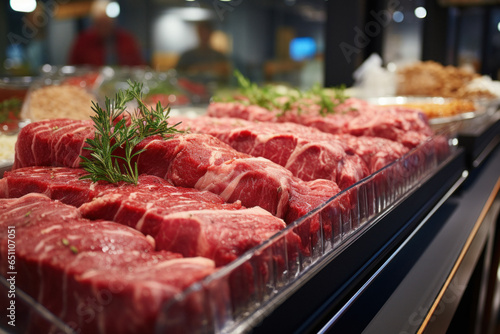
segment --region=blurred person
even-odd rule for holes
[[[206,83],[214,81],[219,83],[228,81],[230,74],[230,64],[227,56],[220,52],[213,49],[210,45],[210,38],[213,32],[213,27],[210,21],[202,21],[197,24],[196,29],[198,37],[198,45],[193,49],[187,51],[182,54],[181,55],[176,66],[179,73],[184,74],[192,79]]]
[[[144,65],[141,51],[132,35],[116,25],[115,20],[106,14],[106,7],[110,2],[98,0],[93,2],[91,9],[91,14],[92,24],[90,28],[82,32],[77,38],[70,51],[69,64],[74,65],[81,65],[102,66],[107,65],[111,66],[115,65],[122,66],[135,66]]]

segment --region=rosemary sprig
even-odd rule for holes
[[[122,181],[137,184],[138,178],[138,172],[137,163],[132,164],[133,159],[145,150],[134,151],[135,147],[145,138],[156,135],[160,135],[166,138],[167,135],[182,132],[175,128],[178,124],[171,126],[168,123],[170,108],[163,108],[159,101],[155,109],[146,105],[142,98],[142,84],[128,81],[129,87],[126,91],[121,90],[117,92],[114,101],[105,96],[105,109],[101,108],[98,103],[92,102],[92,108],[95,113],[91,118],[94,122],[95,134],[94,139],[86,139],[87,146],[83,148],[91,151],[90,158],[80,156],[82,159],[81,166],[89,173],[81,179],[90,179],[94,182],[101,180],[116,183]],[[132,113],[127,112],[130,116],[129,121],[124,115],[127,104],[135,99],[139,107]],[[117,149],[123,149],[124,156],[115,154]]]

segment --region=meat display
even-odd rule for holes
[[[8,229],[15,229],[16,239],[16,287],[23,290],[67,323],[72,329],[90,333],[122,333],[153,332],[155,320],[159,315],[162,304],[193,283],[214,272],[214,262],[204,258],[182,258],[180,254],[154,251],[154,241],[136,230],[113,222],[103,221],[92,221],[81,218],[78,209],[52,200],[42,194],[29,194],[17,199],[0,199],[0,220],[1,224],[0,241],[3,246],[0,252],[1,274],[7,277],[12,268],[8,266],[7,257]],[[50,328],[44,328],[42,323],[30,323],[32,332],[48,332]],[[191,310],[195,315],[196,304]]]
[[[164,178],[176,186],[207,190],[219,195],[227,202],[241,201],[242,205],[249,207],[260,206],[279,218],[284,218],[287,223],[292,223],[288,218],[302,216],[304,207],[313,207],[337,194],[340,190],[335,182],[323,180],[320,192],[315,181],[305,182],[293,176],[291,172],[267,159],[257,159],[239,152],[212,136],[204,134],[187,134],[185,135],[175,135],[168,139],[156,136],[147,138],[137,145],[137,150],[146,149],[137,160],[139,173],[157,176]],[[85,135],[91,136],[91,126],[86,122],[78,122],[80,126],[48,120],[43,122],[43,126],[36,123],[29,124],[19,133],[14,169],[37,165],[75,167],[81,160],[72,148],[78,147],[79,152],[83,152]],[[315,194],[309,197],[303,189],[308,189]],[[44,159],[38,155],[53,157],[52,159]],[[67,154],[63,153],[66,147],[70,148]],[[27,148],[40,147],[35,151]],[[60,144],[63,139],[68,145]],[[58,128],[51,132],[46,129]]]
[[[97,157],[86,142],[101,134],[98,122],[61,119],[33,122],[22,128],[18,136],[13,167],[0,180],[0,271],[5,277],[9,271],[8,253],[9,229],[16,230],[17,286],[77,332],[98,333],[209,332],[223,328],[226,322],[243,318],[260,305],[266,304],[281,287],[286,287],[320,257],[339,245],[369,223],[416,183],[413,172],[424,174],[450,151],[447,140],[438,136],[431,141],[432,131],[423,113],[399,107],[378,107],[357,99],[348,99],[336,106],[334,113],[327,113],[314,101],[303,101],[287,110],[270,110],[244,102],[211,102],[206,116],[195,118],[171,118],[168,124],[180,122],[186,133],[158,132],[137,137],[133,151],[127,151],[117,133],[138,134],[147,122],[147,111],[117,123],[115,118],[105,119],[110,141],[118,144],[105,157],[121,173],[126,167],[117,163],[122,157],[137,168],[136,181],[91,181],[81,162]],[[56,331],[33,314],[26,332]],[[153,118],[161,119],[169,115],[160,110]],[[0,307],[9,302],[1,297]]]

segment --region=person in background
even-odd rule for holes
[[[211,22],[203,21],[198,23],[196,27],[198,36],[198,46],[181,54],[181,55],[176,66],[177,71],[194,80],[206,83],[212,81],[220,83],[224,83],[229,80],[230,72],[230,64],[227,56],[222,53],[215,50],[210,46],[210,38],[213,32],[213,28]]]
[[[109,1],[94,1],[91,8],[91,14],[92,24],[90,28],[82,32],[77,38],[71,49],[68,63],[71,65],[79,65],[102,66],[106,65],[113,66],[139,66],[144,64],[140,49],[132,35],[116,25],[115,20],[106,14],[106,7]]]

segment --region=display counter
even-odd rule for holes
[[[296,220],[292,214],[290,224],[264,241],[242,253],[216,270],[180,289],[173,297],[162,300],[152,318],[137,316],[152,332],[253,333],[284,332],[322,332],[359,333],[442,331],[448,327],[461,326],[460,320],[481,328],[488,326],[494,317],[494,293],[498,263],[495,225],[500,208],[498,202],[500,167],[500,113],[496,110],[473,118],[467,126],[461,121],[435,131],[433,135],[400,157],[334,195],[329,195]],[[75,311],[75,322],[67,322],[66,311],[54,315],[32,298],[20,298],[29,312],[25,312],[22,319],[30,327],[38,328],[37,316],[46,325],[68,333],[94,331],[78,313],[79,307],[66,307]],[[39,158],[34,166],[52,166],[67,163]],[[105,311],[114,309],[106,304],[97,310],[103,320],[112,321]],[[58,132],[52,136],[66,136],[60,126],[48,127]],[[78,131],[93,129],[90,125],[77,124]],[[306,201],[297,195],[289,199],[302,204]],[[60,140],[48,140],[47,149],[56,150],[52,145]],[[270,184],[273,192],[281,193],[284,189]],[[0,277],[5,291],[9,286],[5,277]],[[51,174],[49,183],[53,185],[60,181]],[[27,136],[21,137],[27,147],[32,147]],[[5,174],[3,182],[8,185],[10,175]],[[21,189],[18,180],[11,189]],[[64,308],[67,296],[62,296]],[[118,329],[114,323],[109,328]],[[59,245],[68,246],[63,240]],[[134,331],[127,327],[124,332]]]

